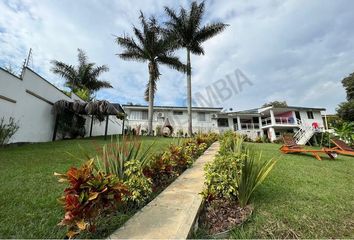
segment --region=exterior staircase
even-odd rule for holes
[[[297,144],[300,145],[305,145],[311,138],[317,130],[318,129],[315,129],[311,126],[307,126],[303,124],[300,120],[298,120],[299,130],[294,134],[294,138]]]

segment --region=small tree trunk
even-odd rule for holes
[[[190,51],[187,47],[187,98],[188,116],[188,135],[190,138],[193,134],[192,127],[192,98],[191,94],[192,90],[191,81],[191,66],[190,55]]]
[[[150,61],[149,66],[149,91],[148,89],[149,94],[149,98],[148,113],[148,135],[152,135],[153,133],[153,124],[152,126],[153,118],[153,105],[154,101],[153,88],[154,74],[155,74],[153,62],[152,64]]]

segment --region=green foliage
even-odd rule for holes
[[[223,153],[216,156],[213,162],[206,164],[205,169],[205,184],[207,187],[202,191],[203,196],[209,200],[216,198],[221,198],[236,199],[238,194],[238,183],[237,179],[240,174],[242,163],[243,158],[245,158],[245,154],[236,153],[230,151]]]
[[[82,89],[75,89],[74,93],[82,99],[82,100],[87,101],[91,101],[92,99],[92,97],[89,90],[85,88],[80,88]]]
[[[287,107],[288,107],[288,105],[286,101],[271,101],[273,102],[266,103],[262,105],[263,108],[266,107],[272,106],[276,108]]]
[[[206,187],[203,192],[204,197],[209,200],[213,200],[215,198],[225,198],[231,200],[238,200],[241,206],[244,207],[248,202],[251,195],[258,185],[259,186],[274,166],[275,160],[263,161],[260,153],[257,158],[254,151],[247,149],[244,144],[244,137],[231,132],[227,132],[220,137],[220,150],[213,162],[207,164],[205,168],[206,176],[205,183]]]
[[[345,121],[354,122],[354,100],[349,100],[351,101],[344,102],[340,104],[339,105],[337,109],[336,108],[338,116]]]
[[[59,132],[62,138],[62,139],[67,138],[75,138],[79,136],[84,138],[85,132],[85,125],[86,119],[80,115],[73,112],[72,111],[64,110],[58,116],[58,134]]]
[[[218,138],[216,134],[211,133],[209,134],[199,134],[192,138],[187,139],[178,144],[171,144],[165,152],[156,154],[152,159],[148,165],[144,169],[144,174],[153,180],[153,184],[155,189],[166,185],[173,179],[180,174],[186,169],[191,166],[198,157]]]
[[[343,122],[342,124],[335,128],[335,131],[341,139],[351,144],[353,144],[354,142],[354,122]]]
[[[16,120],[12,117],[9,118],[8,123],[5,123],[5,119],[3,116],[0,120],[0,146],[2,146],[8,143],[8,142],[14,134],[18,131],[19,127],[17,122],[14,121]]]
[[[243,162],[241,170],[241,174],[237,177],[238,185],[238,200],[241,207],[245,207],[247,205],[250,198],[255,189],[263,182],[274,166],[276,162],[274,159],[267,161],[263,161],[260,153],[258,157],[254,152],[248,150],[246,153],[246,156]]]
[[[354,73],[351,73],[350,75],[342,80],[343,87],[345,88],[347,95],[347,100],[349,101],[354,100]]]
[[[78,91],[82,90],[83,92],[88,91],[89,100],[92,98],[92,94],[102,88],[112,88],[109,82],[98,80],[98,78],[102,73],[106,72],[110,69],[105,65],[95,67],[95,63],[88,62],[88,58],[84,51],[78,48],[78,59],[79,65],[75,67],[56,60],[51,60],[52,66],[52,72],[62,77],[66,80],[66,86],[70,88],[73,92],[77,93]]]
[[[141,139],[133,136],[123,136],[121,140],[117,135],[116,140],[111,139],[111,144],[104,144],[100,150],[95,158],[95,163],[99,169],[101,171],[108,174],[114,174],[123,180],[126,180],[125,169],[126,163],[135,160],[139,165],[141,169],[147,164],[150,158],[150,153],[153,143],[143,151]]]
[[[347,96],[347,102],[344,102],[340,104],[336,110],[339,117],[346,121],[350,122],[354,122],[354,73],[351,73],[350,75],[342,80],[343,87],[345,88]]]
[[[143,151],[142,148],[142,142],[137,137],[125,136],[122,139],[116,138],[116,140],[111,139],[111,144],[107,145],[108,144],[103,145],[102,149],[94,159],[98,169],[107,174],[112,174],[116,176],[129,187],[131,194],[124,197],[125,200],[132,205],[140,206],[148,200],[152,192],[151,185],[152,185],[151,180],[146,177],[143,173],[143,169],[148,163],[150,159],[150,153],[153,143]]]
[[[96,170],[92,160],[89,160],[80,167],[76,168],[72,167],[64,174],[55,173],[55,175],[59,177],[59,182],[67,182],[70,186],[64,190],[64,196],[60,197],[60,201],[64,207],[65,211],[65,218],[58,224],[60,225],[67,226],[67,236],[71,238],[83,231],[95,231],[96,227],[95,223],[98,216],[109,210],[115,209],[125,195],[129,194],[127,187],[123,183],[117,176],[110,174],[106,174]]]
[[[180,47],[186,48],[194,54],[200,55],[204,54],[204,50],[202,46],[202,43],[211,38],[222,32],[228,25],[218,22],[216,22],[202,26],[204,11],[205,13],[205,3],[203,2],[199,4],[195,1],[193,1],[190,6],[190,9],[185,9],[181,6],[179,13],[177,13],[172,9],[165,7],[165,11],[169,17],[169,21],[167,24],[168,29],[167,30],[169,34],[175,41]]]
[[[184,133],[182,129],[179,129],[176,134],[178,138],[179,137],[184,137]]]
[[[142,206],[150,198],[152,191],[152,182],[150,178],[145,177],[142,171],[141,162],[138,160],[133,159],[124,163],[124,171],[125,179],[124,183],[128,188],[131,194],[123,196],[123,200],[134,205],[138,206]]]

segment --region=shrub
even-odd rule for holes
[[[225,133],[221,138],[221,143],[220,149],[218,154],[215,158],[213,162],[209,163],[205,166],[206,178],[205,185],[208,187],[203,191],[203,195],[208,199],[211,200],[215,198],[219,198],[236,199],[237,195],[237,190],[238,186],[237,181],[237,177],[240,173],[242,161],[246,156],[243,150],[244,146],[243,145],[244,140],[242,136],[237,135],[233,133]]]
[[[153,156],[150,162],[144,169],[144,175],[152,179],[154,187],[154,189],[164,186],[181,173],[187,168],[191,166],[197,157],[203,153],[211,143],[219,137],[215,134],[204,134],[202,135],[196,135],[195,137],[186,139],[177,145],[171,144],[165,152],[157,154]]]
[[[123,196],[123,200],[132,205],[140,206],[144,204],[150,197],[152,192],[152,183],[151,179],[144,176],[139,160],[131,160],[126,162],[125,163],[125,169],[124,174],[125,178],[124,183],[128,188],[131,194]]]
[[[181,129],[179,129],[176,134],[177,134],[177,137],[183,137],[184,135],[183,130]]]
[[[150,158],[149,154],[151,150],[152,145],[148,146],[143,152],[142,147],[142,142],[136,137],[128,136],[124,136],[121,140],[118,136],[115,141],[111,139],[111,144],[105,144],[100,152],[94,159],[98,169],[107,174],[114,174],[130,188],[131,195],[125,197],[125,200],[131,205],[135,205],[139,206],[148,200],[152,191],[152,182],[143,173],[143,168],[147,165]]]
[[[14,134],[18,131],[19,127],[18,124],[13,117],[10,117],[8,123],[5,123],[5,119],[3,116],[0,120],[0,146],[2,146],[8,143],[8,142]]]
[[[86,119],[83,117],[71,111],[67,110],[63,110],[59,115],[58,113],[58,131],[61,135],[62,139],[69,137],[70,138],[75,138],[79,136],[82,137],[85,135],[85,125]]]
[[[215,198],[219,198],[236,199],[237,195],[238,183],[237,178],[240,173],[241,168],[242,160],[245,156],[243,154],[237,153],[228,152],[225,154],[220,154],[216,156],[213,162],[206,164],[205,169],[205,183],[206,187],[202,194],[209,201]]]
[[[58,224],[61,225],[67,226],[67,235],[70,239],[81,232],[79,231],[95,231],[96,228],[95,223],[96,220],[102,213],[116,208],[117,204],[121,203],[123,197],[129,194],[127,186],[115,175],[103,173],[99,171],[95,171],[94,160],[89,160],[80,167],[76,168],[72,167],[64,174],[55,173],[55,175],[59,177],[59,182],[69,182],[69,187],[65,189],[64,194],[59,200],[63,204],[65,211],[65,218]]]
[[[238,200],[241,207],[245,207],[247,204],[251,196],[254,191],[265,179],[274,166],[276,162],[274,159],[267,161],[263,161],[260,153],[258,157],[253,151],[247,151],[244,158],[242,162],[242,166],[240,174],[237,176],[238,192]]]
[[[126,163],[132,160],[136,160],[141,168],[142,169],[147,164],[150,159],[149,155],[153,144],[149,145],[143,152],[142,148],[142,144],[141,140],[137,137],[131,136],[124,136],[120,139],[118,136],[115,141],[112,139],[110,144],[106,144],[98,150],[98,154],[95,158],[95,163],[99,169],[101,171],[108,174],[115,174],[121,179],[126,180],[125,171],[125,163]]]
[[[220,139],[221,144],[219,152],[213,162],[207,164],[205,167],[206,178],[205,183],[206,187],[202,193],[207,200],[212,200],[215,198],[224,198],[230,200],[238,200],[241,206],[244,207],[248,202],[251,195],[256,188],[266,177],[274,166],[275,162],[274,160],[266,161],[262,161],[261,154],[257,158],[255,153],[244,146],[244,137],[226,132]]]

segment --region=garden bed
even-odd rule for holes
[[[65,216],[59,224],[67,227],[67,237],[72,238],[83,232],[90,232],[95,233],[100,228],[99,224],[102,217],[107,216],[112,213],[122,213],[135,211],[146,205],[153,197],[170,183],[186,169],[193,165],[194,161],[217,139],[217,135],[213,134],[199,134],[193,138],[185,139],[178,144],[171,144],[164,152],[151,155],[149,152],[151,146],[144,151],[141,151],[141,141],[132,136],[114,141],[109,144],[97,149],[97,156],[91,157],[78,168],[72,166],[65,174],[54,173],[58,177],[60,182],[67,182],[68,186],[65,190],[63,196],[59,199],[65,210]]]
[[[199,221],[198,225],[209,237],[216,238],[228,238],[229,234],[229,231],[236,227],[241,225],[249,219],[253,211],[252,205],[248,205],[244,207],[240,207],[236,202],[225,199],[217,199],[205,203],[199,217]]]

